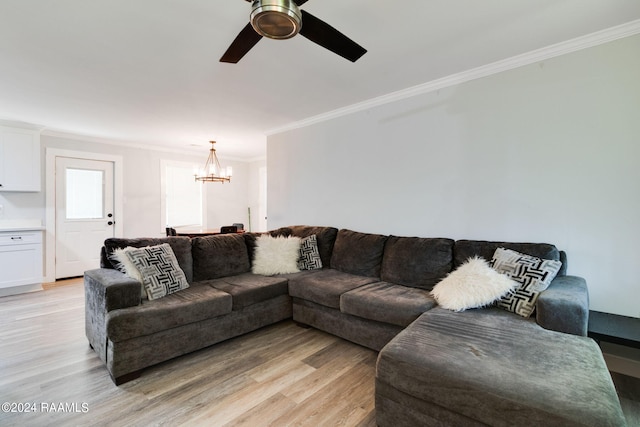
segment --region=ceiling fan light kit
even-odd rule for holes
[[[220,59],[220,62],[231,63],[238,63],[263,37],[282,40],[291,38],[298,34],[334,53],[352,62],[356,61],[368,51],[327,23],[308,12],[299,8],[309,0],[245,0],[251,3],[250,21],[240,32]]]
[[[258,34],[271,39],[287,39],[294,36],[300,31],[302,24],[302,18],[300,10],[297,5],[293,0],[254,0],[252,4],[252,10],[250,16],[250,21],[252,26]]]

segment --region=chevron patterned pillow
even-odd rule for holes
[[[533,313],[539,294],[547,288],[555,277],[562,266],[561,261],[546,260],[503,248],[497,248],[490,263],[495,270],[508,276],[520,285],[511,293],[506,295],[497,302],[497,306],[525,317],[529,317]]]
[[[149,300],[158,299],[189,287],[186,277],[183,271],[179,266],[171,246],[167,243],[156,246],[151,246],[140,248],[133,248],[124,252],[139,272]]]
[[[323,267],[318,247],[316,234],[301,239],[300,256],[297,263],[300,270],[310,270],[321,269]]]

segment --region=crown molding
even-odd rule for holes
[[[23,129],[30,130],[34,130],[40,132],[46,127],[36,124],[13,120],[6,118],[0,118],[0,126],[10,127]]]
[[[265,134],[268,136],[304,127],[365,110],[460,84],[560,56],[635,35],[640,33],[640,20],[635,20],[624,24],[602,30],[512,57],[421,84],[334,110],[266,131]]]
[[[89,142],[135,149],[146,150],[192,156],[207,155],[209,151],[209,147],[205,146],[200,147],[188,146],[178,148],[167,146],[154,145],[150,143],[134,142],[130,141],[116,140],[80,134],[76,134],[68,132],[46,128],[40,132],[42,136],[48,136],[85,142]],[[218,155],[219,159],[230,161],[243,162],[251,162],[261,158],[244,158],[232,156]]]
[[[113,146],[117,146],[147,150],[151,150],[165,152],[185,154],[185,151],[189,153],[196,153],[195,147],[175,148],[129,141],[122,141],[82,134],[77,134],[69,132],[56,130],[50,128],[46,128],[40,133],[44,136],[48,136],[65,139],[109,145]]]

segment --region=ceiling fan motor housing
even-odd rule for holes
[[[296,3],[292,0],[254,0],[252,4],[252,9],[250,19],[251,24],[257,33],[265,37],[273,39],[287,39],[293,37],[300,31],[302,24],[302,19],[300,10]]]

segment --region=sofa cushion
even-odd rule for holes
[[[139,248],[132,248],[124,253],[138,272],[148,298],[150,300],[158,299],[170,294],[186,289],[189,285],[183,272],[180,268],[171,247],[167,242],[161,245]]]
[[[383,282],[376,282],[355,289],[342,294],[340,298],[340,310],[345,313],[367,319],[406,327],[424,312],[434,307],[437,303],[427,290]]]
[[[464,425],[511,425],[544,426],[590,425],[594,426],[625,425],[624,419],[616,392],[599,347],[593,340],[543,329],[534,322],[496,308],[455,313],[437,307],[425,313],[398,335],[380,352],[377,367],[377,385],[391,387],[416,402],[415,408],[436,408],[442,417],[431,421],[435,424],[450,424],[452,420],[465,420]],[[384,387],[376,387],[376,400],[382,396],[378,393]]]
[[[145,300],[138,306],[114,310],[108,313],[106,321],[107,336],[111,341],[116,342],[147,335],[188,324],[230,313],[232,309],[232,295],[203,284],[196,282],[186,289],[157,300]]]
[[[454,240],[442,238],[426,238],[389,236],[385,245],[381,268],[381,280],[389,282],[409,286],[417,287],[429,290],[451,271],[453,262],[453,250]]]
[[[545,260],[503,248],[498,248],[495,252],[491,262],[493,267],[499,272],[504,274],[517,282],[519,286],[513,292],[506,295],[497,302],[498,307],[518,314],[524,317],[528,317],[533,313],[537,299],[541,292],[547,289],[562,265],[561,261]]]
[[[488,306],[520,285],[506,275],[500,273],[493,269],[485,259],[480,257],[474,257],[451,273],[434,287],[431,293],[441,307],[454,311],[463,311],[467,309]]]
[[[287,279],[280,277],[272,277],[257,275],[249,273],[202,282],[214,288],[227,293],[231,295],[233,302],[233,310],[237,310],[264,301],[274,298],[281,295],[287,295],[288,291],[288,283]]]
[[[302,270],[296,273],[278,274],[271,277],[277,277],[284,278],[288,280],[299,278],[304,276],[309,275],[315,274],[318,270]]]
[[[114,269],[115,267],[109,259],[112,255],[113,251],[118,248],[125,248],[129,246],[136,248],[159,245],[164,243],[168,243],[172,249],[180,267],[184,273],[188,282],[192,283],[194,279],[193,274],[193,260],[191,246],[191,239],[188,237],[168,237],[164,238],[138,238],[134,239],[114,238],[109,238],[105,240],[103,250],[101,253],[101,267]]]
[[[385,243],[388,237],[383,235],[363,233],[343,229],[338,232],[332,255],[330,264],[332,268],[347,273],[363,276],[379,278]]]
[[[245,273],[250,270],[250,263],[247,248],[244,237],[240,234],[222,234],[203,237],[192,238],[193,264],[194,280],[201,281]]]
[[[560,252],[554,245],[545,243],[522,243],[502,242],[471,240],[457,240],[454,246],[454,262],[453,269],[457,268],[469,259],[475,256],[479,256],[490,262],[496,250],[501,247],[544,259],[553,260],[560,260]]]
[[[325,269],[323,270],[316,270],[307,274],[299,275],[289,278],[289,294],[293,297],[311,301],[328,307],[340,309],[340,296],[344,293],[364,285],[377,281],[377,279],[369,277],[359,276],[332,269]]]
[[[252,267],[252,272],[255,274],[268,275],[295,273],[299,271],[297,262],[300,256],[300,238],[292,236],[286,237],[281,236],[277,237],[273,237],[268,235],[262,235],[257,238]]]

